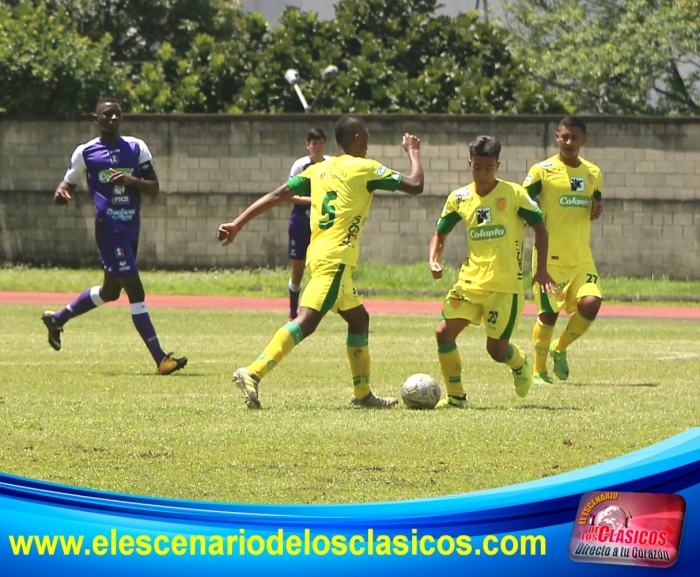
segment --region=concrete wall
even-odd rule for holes
[[[305,153],[304,138],[309,126],[321,126],[332,140],[334,117],[294,115],[268,116],[142,115],[124,117],[123,133],[139,136],[149,144],[161,182],[161,196],[144,201],[139,261],[142,267],[176,268],[262,266],[286,263],[286,223],[290,207],[278,208],[250,223],[233,245],[224,249],[214,241],[218,224],[235,216],[252,200],[282,183],[293,160]],[[700,119],[618,118],[590,118],[589,141],[583,155],[601,166],[605,176],[603,217],[593,225],[593,249],[601,273],[638,276],[664,274],[679,278],[700,278]],[[402,132],[409,131],[421,136],[427,189],[422,197],[377,193],[363,239],[362,259],[408,263],[426,259],[428,242],[447,192],[469,181],[466,143],[477,134],[494,134],[503,144],[499,177],[520,182],[531,164],[556,152],[553,136],[559,117],[434,116],[366,116],[371,135],[369,155],[396,169],[405,170],[408,164],[399,143]],[[50,120],[0,119],[0,261],[100,266],[93,239],[92,208],[84,189],[73,206],[54,207],[51,194],[63,175],[74,147],[96,135],[89,117]],[[456,265],[466,256],[466,237],[457,229],[448,241],[445,259]]]

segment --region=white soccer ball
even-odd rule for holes
[[[429,375],[425,374],[414,374],[406,379],[401,388],[401,397],[405,405],[410,409],[433,409],[437,404],[441,397],[441,389],[438,381]]]

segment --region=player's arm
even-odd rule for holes
[[[311,199],[309,196],[305,196],[293,195],[289,200],[290,203],[297,205],[303,205],[310,206],[311,204]]]
[[[233,221],[221,224],[218,229],[217,236],[217,240],[224,241],[223,246],[230,244],[246,223],[269,210],[282,202],[287,201],[296,193],[289,185],[296,180],[293,179],[271,192],[259,198],[250,205],[237,217]]]
[[[533,283],[537,282],[541,288],[541,291],[549,295],[553,294],[554,288],[554,282],[547,270],[548,248],[548,232],[543,220],[532,226],[535,234],[535,246],[537,250],[537,259],[536,270],[532,277]]]
[[[54,202],[58,205],[65,205],[73,201],[73,194],[75,190],[76,186],[68,183],[62,180],[57,187],[54,194]]]
[[[591,220],[596,220],[601,216],[603,208],[602,201],[602,194],[600,190],[595,190],[592,197],[591,216]]]
[[[530,169],[524,180],[523,186],[532,200],[538,200],[537,198],[542,190],[543,179],[542,178],[542,169],[538,164],[534,164]]]
[[[420,142],[419,138],[411,134],[405,133],[402,138],[402,146],[406,153],[409,159],[409,170],[408,174],[404,174],[397,188],[397,190],[413,195],[418,195],[422,193],[424,188],[424,174],[420,157]]]
[[[147,195],[155,197],[159,194],[159,181],[150,159],[139,165],[141,178],[121,172],[112,168],[109,169],[111,174],[107,181],[112,184],[126,186],[132,186],[136,188],[141,192]]]
[[[444,248],[447,234],[436,231],[431,239],[429,246],[428,265],[430,271],[434,279],[440,279],[443,275],[443,268],[440,261]]]
[[[288,180],[290,180],[303,172],[305,164],[308,158],[302,157],[293,163],[292,168],[291,166]],[[296,205],[302,205],[311,206],[311,201],[310,196],[294,195],[289,200],[290,203]]]

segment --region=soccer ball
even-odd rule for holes
[[[441,398],[441,389],[436,379],[426,374],[414,374],[406,379],[401,388],[401,397],[405,405],[410,409],[433,409]]]

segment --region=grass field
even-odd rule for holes
[[[143,271],[142,276],[147,293],[232,296],[285,296],[289,273],[287,268],[271,269],[235,269],[173,272],[169,271]],[[421,262],[410,265],[389,265],[385,263],[363,262],[354,275],[356,286],[364,293],[379,298],[406,299],[439,299],[447,292],[457,275],[457,269],[446,266],[444,278],[436,282],[428,272],[426,263]],[[0,290],[78,292],[101,281],[100,270],[46,268],[6,265],[0,267]],[[608,300],[640,301],[645,302],[688,301],[700,302],[700,280],[676,280],[665,277],[651,278],[636,278],[603,276],[603,289]],[[527,292],[530,286],[528,277],[523,284]]]
[[[572,346],[570,357],[572,376],[568,383],[536,388],[522,401],[514,395],[508,369],[487,359],[484,329],[469,328],[459,341],[470,400],[469,410],[411,411],[403,407],[382,412],[349,409],[350,389],[342,321],[332,315],[261,383],[262,411],[248,411],[230,380],[230,371],[253,360],[283,320],[279,314],[236,311],[153,309],[152,315],[164,347],[190,357],[190,366],[170,377],[157,376],[147,351],[132,326],[127,307],[105,307],[73,321],[66,328],[63,352],[50,350],[37,306],[0,305],[4,328],[0,335],[0,471],[17,475],[109,491],[211,501],[274,503],[346,503],[408,499],[453,494],[507,485],[559,474],[631,452],[698,425],[698,348],[700,324],[691,322],[599,319],[586,337]],[[433,333],[435,317],[374,315],[371,328],[372,378],[377,394],[395,394],[405,376],[421,371],[439,376]],[[513,339],[530,352],[531,318],[524,318]],[[61,284],[42,289],[78,290]]]

